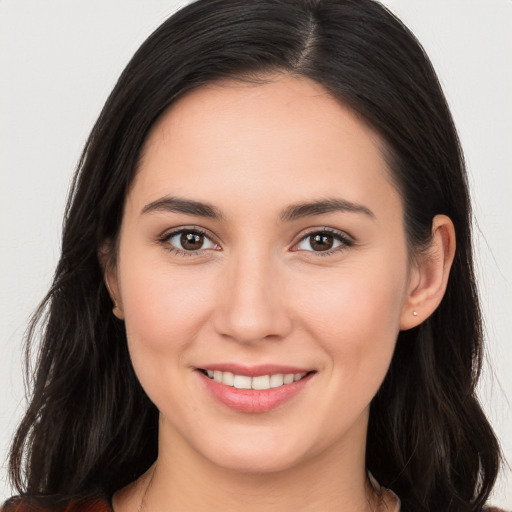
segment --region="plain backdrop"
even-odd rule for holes
[[[0,0],[0,502],[11,494],[6,475],[6,458],[9,441],[25,406],[22,373],[22,339],[28,318],[48,288],[59,253],[61,220],[70,179],[86,137],[118,75],[141,42],[176,8],[187,3],[165,0]],[[512,205],[512,2],[508,0],[386,0],[385,4],[398,14],[420,39],[438,72],[454,116],[466,155],[474,204],[476,254],[485,317],[488,354],[480,392],[481,399],[502,443],[504,454],[512,463],[512,370]],[[512,471],[505,466],[492,500],[497,505],[512,509]]]

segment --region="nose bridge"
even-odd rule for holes
[[[245,343],[256,342],[263,339],[280,338],[286,335],[291,327],[291,318],[287,311],[280,284],[278,262],[259,248],[252,250],[246,250],[231,259],[225,270],[224,279],[219,285],[222,289],[221,297],[218,306],[216,326],[219,333]]]

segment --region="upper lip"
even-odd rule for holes
[[[314,370],[310,368],[273,364],[244,365],[233,363],[217,363],[213,364],[207,364],[203,366],[199,366],[198,369],[205,370],[209,370],[226,372],[230,372],[236,375],[241,375],[253,377],[265,375],[284,374],[309,373]]]

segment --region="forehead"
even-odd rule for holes
[[[223,202],[261,203],[262,196],[275,194],[277,202],[294,202],[337,194],[350,201],[360,201],[369,192],[380,193],[383,185],[390,186],[390,174],[382,154],[382,142],[377,134],[316,82],[308,79],[279,76],[262,83],[227,81],[207,85],[186,94],[169,108],[154,126],[144,146],[138,172],[132,188],[136,198],[148,202],[163,194],[193,196],[199,200],[214,202],[216,197]]]
[[[215,139],[210,128],[216,126],[230,132],[238,129],[239,137],[245,136],[248,143],[263,130],[267,132],[282,130],[283,137],[277,138],[276,143],[293,142],[299,143],[303,137],[315,142],[311,131],[320,128],[324,136],[330,127],[331,133],[337,137],[341,135],[340,130],[347,136],[359,132],[371,140],[377,150],[381,145],[381,141],[377,134],[342,103],[331,95],[322,85],[308,78],[285,75],[270,75],[254,81],[226,80],[211,83],[187,93],[171,105],[156,123],[146,140],[142,153],[142,159],[155,145],[172,142],[170,138],[176,139],[181,135],[187,137],[191,135],[191,129],[199,140],[204,133],[209,136],[201,142],[229,143],[221,131]],[[269,143],[262,138],[261,142]]]

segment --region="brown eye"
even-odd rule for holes
[[[322,253],[328,253],[337,249],[341,250],[345,248],[353,246],[353,241],[346,235],[342,232],[332,232],[329,230],[321,231],[311,233],[303,237],[295,247],[294,250]]]
[[[201,249],[204,243],[204,235],[197,233],[190,233],[183,232],[180,237],[180,242],[183,249],[192,251]]]
[[[184,230],[176,231],[162,238],[161,241],[173,251],[181,251],[181,253],[188,252],[192,254],[196,252],[208,249],[219,249],[219,246],[215,243],[206,235],[200,231],[191,229],[189,230]]]
[[[333,246],[335,241],[333,235],[329,234],[316,234],[311,236],[310,237],[310,244],[311,248],[315,251],[325,251],[331,249]]]

